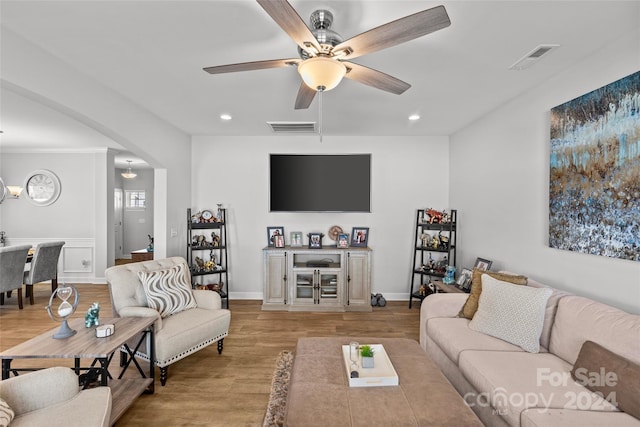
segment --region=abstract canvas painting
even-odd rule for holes
[[[550,247],[582,253],[640,261],[640,71],[556,107],[551,110],[550,139],[549,242]]]

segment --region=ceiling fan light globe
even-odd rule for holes
[[[337,60],[324,57],[316,57],[305,60],[298,65],[298,71],[306,85],[315,90],[323,86],[325,92],[334,88],[339,84],[346,73],[346,66]]]

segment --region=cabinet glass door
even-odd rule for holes
[[[302,303],[306,303],[313,304],[314,302],[315,275],[313,271],[308,272],[298,272],[294,273],[294,285],[295,283],[294,293],[293,297],[295,302]]]
[[[338,284],[339,277],[338,273],[325,273],[321,272],[318,274],[319,280],[319,304],[341,304],[341,299],[337,289],[339,289]]]

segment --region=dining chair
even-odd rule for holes
[[[57,287],[57,272],[58,262],[62,247],[66,243],[63,241],[41,243],[36,246],[30,268],[29,270],[24,272],[24,283],[26,286],[26,294],[30,299],[30,305],[34,305],[34,298],[33,285],[42,282],[51,280],[51,285],[52,293]]]
[[[22,289],[24,269],[28,254],[31,245],[22,245],[16,246],[0,247],[0,304],[4,306],[4,299],[5,293],[13,290],[17,290],[18,296],[18,303],[19,309],[23,309]]]

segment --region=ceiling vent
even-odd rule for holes
[[[267,123],[274,133],[316,133],[316,122],[267,122]]]
[[[560,46],[556,44],[546,44],[538,46],[521,58],[509,67],[507,67],[511,70],[515,70],[519,71],[530,67],[544,56]]]

